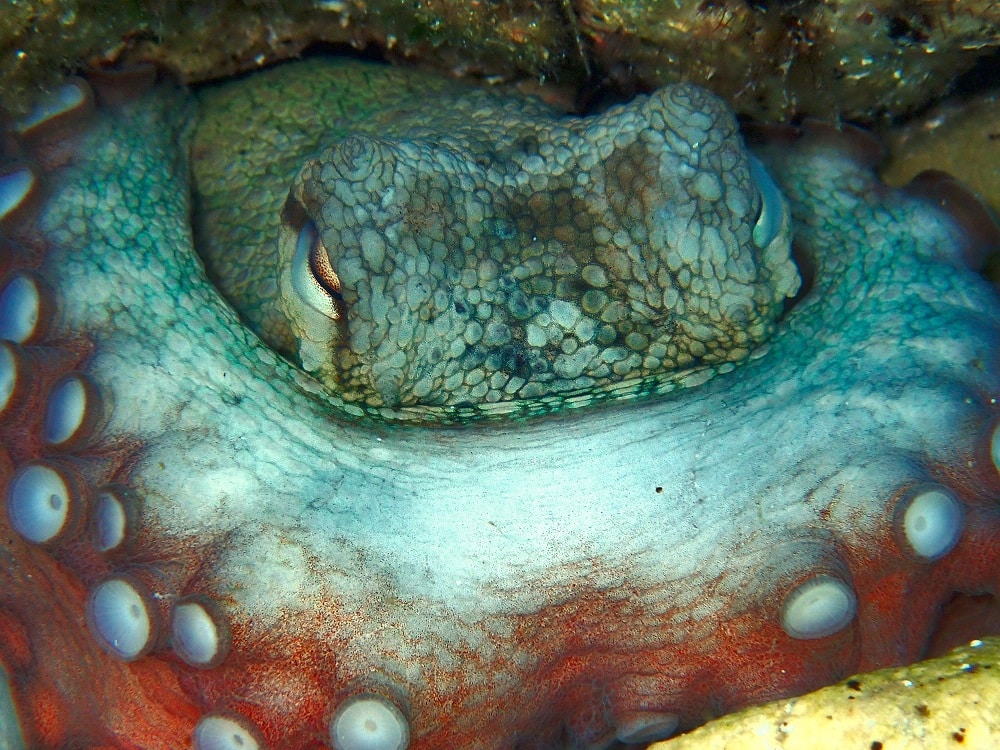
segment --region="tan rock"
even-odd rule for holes
[[[908,750],[942,748],[990,750],[1000,747],[1000,639],[992,638],[955,649],[945,656],[907,667],[885,669],[850,679],[799,698],[777,701],[720,718],[686,735],[651,746],[650,750],[710,750],[715,747],[730,750],[843,750],[850,747],[860,750]]]

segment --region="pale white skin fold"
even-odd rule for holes
[[[35,658],[76,660],[95,687],[85,695],[64,684],[51,694],[90,707],[91,720],[64,734],[39,728],[48,711],[32,701],[44,671],[20,666],[12,641],[0,641],[23,731],[41,748],[80,738],[114,747],[214,747],[606,748],[655,740],[747,703],[803,691],[863,669],[919,659],[952,594],[995,594],[1000,546],[995,437],[1000,311],[993,288],[963,265],[966,232],[949,213],[901,192],[889,192],[828,133],[758,150],[758,156],[790,203],[793,236],[815,269],[809,288],[779,323],[775,336],[740,365],[709,378],[697,371],[672,383],[669,393],[520,420],[431,427],[405,424],[386,411],[377,418],[353,416],[333,393],[259,342],[208,281],[192,246],[185,146],[194,112],[187,96],[164,85],[136,103],[95,115],[70,143],[72,159],[44,170],[44,197],[29,219],[3,225],[11,246],[5,270],[43,281],[47,330],[19,349],[72,351],[94,389],[82,398],[99,416],[65,447],[44,442],[39,421],[0,412],[8,511],[4,532],[18,540],[0,570],[0,613],[23,628],[37,653],[51,646],[28,601],[32,576],[70,582],[39,592],[48,608],[67,609],[83,653]],[[78,480],[73,526],[36,545],[10,525],[15,472],[38,460],[69,463]],[[93,550],[97,489],[110,482],[123,489],[127,537],[112,551]],[[145,607],[86,614],[86,601],[107,580],[125,580]],[[152,634],[123,658],[101,633],[141,631],[145,616]],[[143,729],[136,706],[169,711],[173,723]],[[359,712],[370,719],[374,745],[345,728]],[[137,699],[102,669],[143,686]],[[184,601],[200,604],[184,611],[188,626],[170,627]]]

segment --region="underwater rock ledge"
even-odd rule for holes
[[[187,83],[228,76],[298,56],[308,46],[319,42],[382,50],[391,59],[417,62],[453,75],[492,78],[545,78],[569,86],[604,81],[626,90],[648,90],[679,79],[703,85],[729,101],[739,112],[774,121],[802,114],[869,121],[903,115],[942,95],[957,76],[1000,46],[1000,6],[990,0],[891,0],[876,5],[864,0],[786,4],[735,0],[650,3],[631,0],[577,0],[474,3],[458,0],[411,3],[394,0],[281,0],[266,3],[225,0],[191,3],[85,3],[78,0],[24,0],[6,5],[0,21],[0,97],[8,110],[23,114],[28,100],[83,63],[155,61],[176,70]]]

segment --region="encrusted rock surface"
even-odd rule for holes
[[[573,85],[588,81],[597,92],[606,84],[629,92],[683,79],[706,86],[732,101],[738,111],[774,120],[805,113],[868,120],[909,112],[942,94],[957,76],[1000,45],[1000,6],[990,0],[891,0],[875,5],[865,0],[791,4],[732,0],[647,3],[634,0],[514,0],[474,3],[463,0],[430,0],[418,3],[395,0],[300,0],[98,4],[73,0],[19,0],[5,5],[0,21],[0,97],[9,111],[25,112],[27,98],[81,63],[156,60],[177,70],[186,81],[200,81],[245,71],[295,56],[314,43],[369,47],[392,58],[415,60],[458,75],[508,78],[531,77]]]
[[[905,748],[955,748],[987,750],[1000,746],[1000,678],[1000,639],[992,638],[961,647],[944,656],[907,667],[886,669],[852,678],[799,698],[777,701],[718,719],[688,734],[652,746],[649,750],[771,750],[840,750],[847,748],[890,750]]]

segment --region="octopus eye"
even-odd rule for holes
[[[785,207],[780,192],[770,176],[759,160],[752,155],[748,155],[751,176],[761,196],[761,209],[752,233],[753,239],[758,248],[764,249],[773,241],[778,234],[784,222]]]
[[[344,320],[344,303],[341,294],[340,280],[330,263],[327,251],[321,240],[314,222],[307,220],[299,231],[292,268],[292,284],[303,302],[333,321]]]
[[[342,339],[347,326],[347,307],[342,291],[341,279],[333,267],[317,226],[298,200],[289,198],[283,211],[278,253],[283,260],[279,260],[278,289],[276,307],[286,326],[287,339],[277,336],[279,350],[288,351],[297,356],[305,371],[326,377],[325,370],[331,363],[331,353]]]

